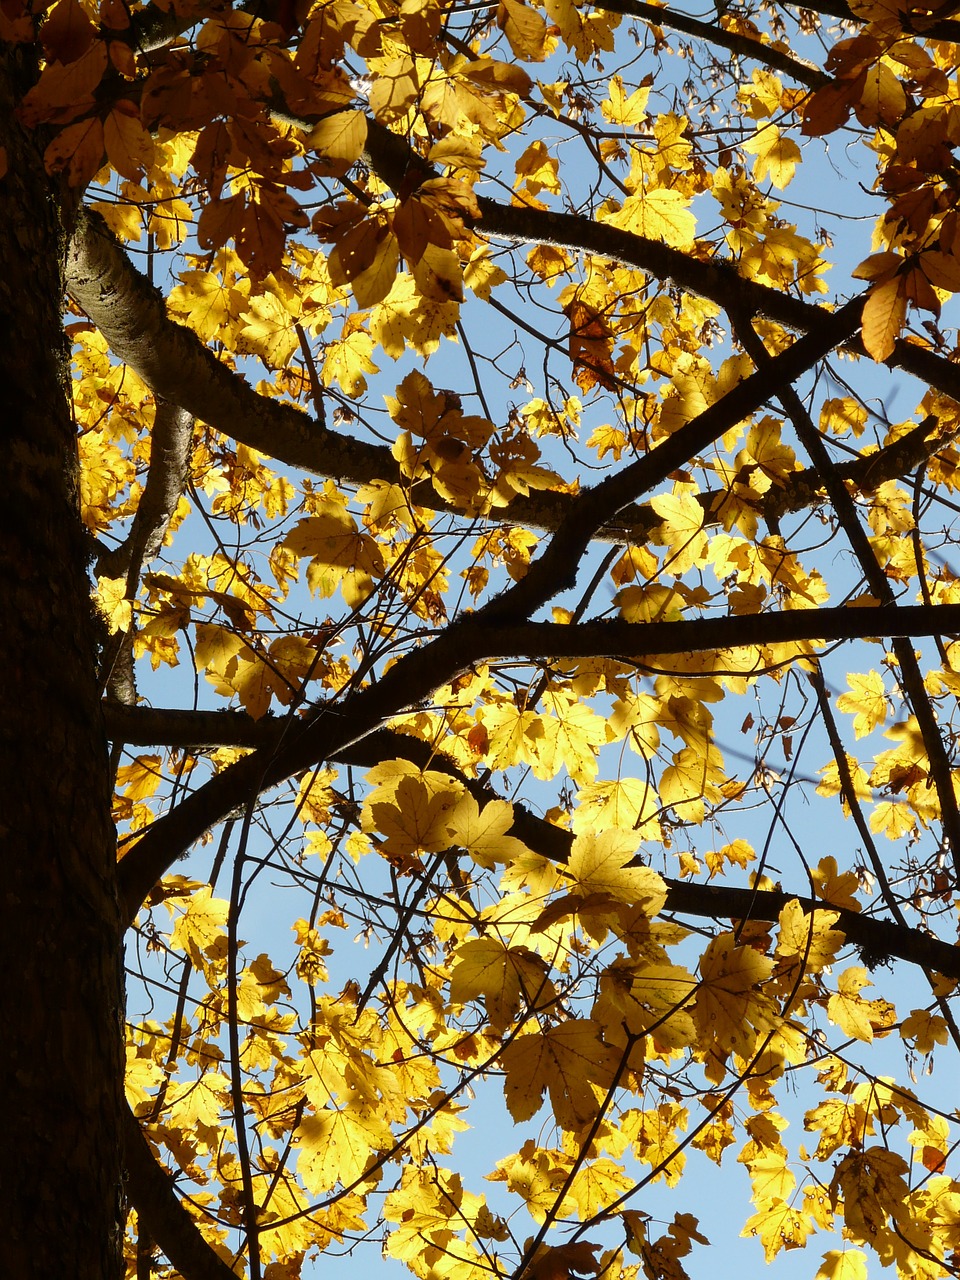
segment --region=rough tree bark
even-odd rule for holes
[[[0,888],[0,1018],[4,1043],[1,1109],[5,1156],[0,1163],[0,1274],[22,1280],[115,1280],[121,1273],[122,972],[106,747],[98,706],[95,638],[76,488],[76,441],[66,393],[67,353],[62,328],[65,211],[58,187],[44,174],[41,139],[18,129],[13,108],[35,73],[25,55],[5,48],[0,56],[0,146],[4,146],[9,168],[0,185],[0,376],[5,407],[0,415],[2,498],[0,505],[0,584],[4,616],[0,630],[0,753],[2,884]]]

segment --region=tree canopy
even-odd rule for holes
[[[695,1162],[740,1168],[745,1194],[729,1203],[730,1235],[757,1236],[756,1264],[805,1248],[811,1280],[859,1280],[882,1267],[925,1280],[957,1274],[960,1240],[956,1079],[960,877],[960,583],[955,560],[960,384],[954,291],[960,292],[960,24],[949,7],[875,0],[805,6],[750,0],[697,15],[641,0],[154,0],[2,0],[0,183],[4,383],[12,397],[4,448],[5,863],[3,932],[8,983],[0,1015],[13,1052],[3,1113],[17,1116],[1,1198],[15,1223],[0,1245],[10,1275],[51,1275],[49,1257],[77,1258],[77,1277],[304,1280],[377,1252],[422,1280],[684,1280],[724,1245],[701,1226]],[[461,1155],[469,1129],[490,1131],[495,1156]],[[652,1185],[670,1188],[671,1217],[647,1208]],[[126,1014],[115,955],[125,936]]]

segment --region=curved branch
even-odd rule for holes
[[[960,605],[812,610],[673,623],[594,622],[575,626],[527,622],[511,626],[484,625],[481,612],[451,626],[433,642],[401,658],[378,682],[354,695],[340,710],[324,705],[310,720],[289,724],[279,738],[209,780],[149,828],[120,862],[118,878],[127,921],[131,921],[153,886],[202,834],[252,795],[257,795],[320,760],[336,759],[390,719],[427,698],[438,687],[486,658],[607,656],[630,658],[808,640],[862,639],[884,635],[960,634]]]
[[[113,352],[137,371],[155,393],[226,434],[293,467],[355,483],[400,479],[395,459],[387,448],[346,437],[325,429],[294,406],[261,396],[239,375],[220,363],[194,333],[167,317],[162,296],[137,270],[97,214],[82,215],[67,258],[68,290],[105,336]],[[516,239],[552,239],[583,251],[598,252],[671,280],[690,291],[750,314],[765,314],[801,331],[822,331],[822,325],[836,323],[836,313],[742,279],[729,262],[699,260],[663,245],[577,216],[503,206],[482,196],[480,229]],[[900,342],[891,362],[960,400],[960,367],[915,344]],[[516,497],[499,517],[547,530],[557,529],[571,508],[571,497],[561,493],[540,492]],[[415,155],[405,141],[371,122],[370,143],[379,171],[399,182]],[[626,507],[596,535],[614,542],[652,529],[649,511]],[[448,505],[425,484],[414,489],[414,500],[434,510]],[[836,345],[851,345],[852,324]]]
[[[656,26],[667,27],[725,49],[740,57],[758,62],[783,73],[807,87],[815,89],[828,82],[830,78],[818,69],[756,39],[725,29],[717,23],[704,22],[669,8],[647,3],[642,0],[591,0],[593,8],[635,17]]]
[[[134,593],[143,564],[148,563],[158,555],[168,528],[186,484],[194,423],[193,417],[177,405],[166,400],[158,400],[151,438],[151,456],[146,480],[128,536],[118,547],[100,552],[96,566],[96,574],[116,577],[130,573],[134,579],[128,586]]]
[[[192,1280],[237,1280],[237,1273],[226,1264],[206,1241],[174,1192],[172,1179],[157,1161],[138,1122],[128,1106],[121,1107],[124,1150],[129,1195],[143,1226],[178,1272]]]
[[[479,194],[480,217],[471,223],[477,231],[521,243],[552,244],[574,252],[585,252],[633,267],[714,303],[723,310],[770,319],[800,333],[814,332],[837,314],[825,306],[814,304],[741,276],[732,260],[717,257],[710,246],[699,247],[700,257],[581,215],[502,203]],[[423,180],[437,175],[402,138],[369,117],[366,153],[378,176],[396,191],[412,166],[420,170]],[[887,365],[897,368],[960,400],[960,366],[915,342],[899,339]],[[852,333],[837,343],[860,355],[866,355],[861,343]]]
[[[667,879],[666,911],[705,918],[776,920],[787,902],[797,899],[807,914],[816,910],[838,911],[838,927],[874,961],[895,958],[960,979],[960,949],[918,929],[866,915],[819,900],[775,890],[758,890]],[[285,722],[277,719],[255,722],[243,712],[187,712],[176,710],[133,709],[103,704],[108,733],[120,732],[126,741],[147,745],[181,746],[201,742],[211,745],[252,745],[277,737]],[[332,761],[364,768],[398,758],[457,777],[481,806],[499,797],[492,787],[477,779],[467,777],[453,760],[424,740],[389,729],[379,729],[359,743],[330,755]],[[523,805],[513,801],[513,823],[508,834],[522,841],[530,850],[551,861],[566,865],[574,838],[572,833],[536,816]]]
[[[194,333],[167,317],[162,295],[138,272],[98,215],[88,213],[80,218],[67,260],[68,290],[104,335],[115,354],[133,367],[155,393],[232,437],[291,466],[356,483],[399,478],[396,462],[389,450],[329,431],[294,406],[260,396],[242,377],[219,362]],[[817,330],[834,319],[836,313],[740,277],[732,263],[721,259],[701,260],[661,244],[576,215],[507,206],[481,196],[478,230],[515,240],[551,242],[621,261],[744,314],[765,315],[801,332]],[[960,367],[927,348],[901,341],[889,363],[960,400]],[[370,120],[367,150],[380,175],[399,184],[409,165],[420,160],[405,141]],[[568,495],[545,492],[515,497],[502,516],[542,529],[557,529],[570,507]],[[615,541],[650,526],[640,510],[626,510],[598,535]],[[447,506],[426,484],[414,490],[415,501],[434,510]],[[859,343],[848,334],[837,343],[857,349]]]
[[[960,43],[960,22],[950,18],[945,19],[931,18],[929,14],[920,13],[914,16],[910,14],[909,10],[906,6],[899,14],[906,35],[912,34],[923,38],[938,39],[953,43]],[[808,3],[804,0],[786,0],[784,7],[800,7],[816,13],[838,18],[851,24],[863,26],[867,20],[853,12],[844,0],[823,0],[819,2]]]
[[[83,211],[69,249],[66,271],[68,292],[103,335],[114,354],[136,371],[156,395],[224,433],[286,464],[316,474],[360,485],[378,479],[401,483],[405,482],[389,449],[331,431],[296,407],[258,394],[239,374],[217,360],[195,333],[167,316],[163,295],[139,272],[98,213]],[[490,517],[552,531],[564,520],[570,505],[569,494],[536,491],[514,497],[509,506]],[[413,487],[412,500],[432,510],[454,510],[426,481]],[[629,510],[616,525],[599,536],[619,542],[633,526]]]
[[[325,474],[361,482],[397,474],[396,464],[388,466],[389,449],[364,445],[328,430],[294,407],[259,395],[248,383],[221,363],[193,332],[168,318],[162,293],[135,269],[98,214],[82,210],[68,251],[66,269],[67,291],[94,322],[116,355],[128,363],[157,395],[260,451],[307,470],[315,470],[318,458],[324,458]],[[233,428],[242,425],[242,435]]]

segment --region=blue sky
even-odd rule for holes
[[[748,839],[758,850],[769,844],[766,874],[801,893],[808,888],[802,858],[815,865],[825,854],[835,856],[843,869],[854,866],[862,856],[852,824],[842,818],[837,800],[817,798],[801,779],[814,779],[831,754],[823,733],[815,728],[801,746],[799,737],[805,715],[803,682],[788,683],[786,704],[778,708],[779,686],[715,705],[716,737],[732,772],[763,752],[773,797],[779,796],[793,768],[796,783],[788,788],[779,819],[771,820],[772,805],[722,818],[715,827],[677,836],[716,849],[720,840]],[[869,250],[869,227],[878,205],[864,188],[872,182],[871,158],[850,135],[805,142],[805,159],[795,182],[782,195],[781,215],[811,235],[820,226],[833,236],[831,289],[843,297],[852,288],[848,273]],[[763,1265],[759,1242],[738,1237],[749,1211],[749,1182],[731,1147],[719,1169],[695,1152],[675,1192],[658,1183],[637,1196],[636,1207],[665,1223],[677,1212],[694,1212],[713,1248],[695,1250],[685,1263],[692,1280]],[[472,1128],[458,1139],[454,1160],[471,1190],[485,1192],[494,1208],[508,1206],[499,1184],[481,1181],[497,1160],[515,1150],[523,1136],[538,1136],[547,1111],[515,1135],[497,1080],[480,1083],[470,1117]],[[309,887],[288,891],[279,872],[264,872],[244,911],[241,929],[249,958],[264,950],[283,968],[295,953],[290,926],[309,904]],[[480,323],[486,349],[508,351],[485,390],[496,412],[505,415],[529,395],[522,382],[506,391],[506,371],[524,369],[535,394],[541,394],[542,363],[534,342],[475,301],[463,310],[465,327]],[[876,369],[845,363],[837,367],[884,416],[909,418],[915,393],[905,378]],[[359,925],[340,934],[330,966],[332,991],[352,977],[362,983],[375,966],[384,939],[362,938]],[[157,705],[216,705],[209,688],[184,665],[143,681],[142,691]],[[332,1248],[305,1275],[336,1278],[361,1264],[372,1277],[402,1275],[400,1263],[381,1261],[378,1243],[371,1240],[343,1258]],[[873,975],[878,988],[905,1013],[930,999],[915,976],[902,967]],[[847,672],[871,670],[878,663],[877,649],[862,645],[845,647],[825,663],[826,682],[835,693],[845,691]],[[786,1280],[814,1276],[822,1251],[841,1247],[836,1238],[825,1235],[813,1239],[806,1250],[779,1254],[774,1273]],[[469,385],[464,347],[445,343],[424,369],[436,387]],[[801,1073],[780,1091],[780,1107],[790,1123],[786,1139],[793,1150],[811,1094]],[[819,553],[836,602],[857,585],[844,550],[834,540]],[[903,1044],[895,1034],[869,1048],[870,1071],[888,1073],[907,1083]],[[407,369],[423,362],[410,355],[372,380],[365,404],[378,411]],[[784,714],[799,716],[791,760],[785,759],[782,733],[758,742],[764,714],[771,723]],[[951,1083],[942,1074],[916,1086],[936,1104],[953,1110]],[[370,855],[361,862],[358,873],[369,890],[389,888],[384,868]],[[292,599],[305,618],[319,617],[341,603],[314,600],[302,589]],[[583,439],[615,409],[585,396]],[[524,794],[533,805],[549,806],[565,778],[548,787],[524,781]],[[214,846],[207,846],[174,870],[206,878]],[[210,549],[207,532],[194,516],[177,543]],[[545,462],[569,477],[577,465],[556,443],[545,453]],[[651,864],[669,874],[677,874],[672,851],[650,850]],[[254,828],[247,852],[263,857],[269,847],[266,835]],[[891,856],[927,856],[931,836],[925,836],[921,851],[883,847]],[[661,66],[681,85],[685,68],[667,55]],[[717,213],[702,196],[696,208],[708,230]],[[620,766],[612,751],[600,761],[601,777],[612,776]],[[453,560],[455,572],[467,564],[472,537],[467,537]],[[890,746],[879,734],[856,745],[861,753]],[[508,305],[535,322],[538,313],[512,296]],[[594,601],[598,612],[611,606],[611,590],[603,587]],[[274,830],[282,830],[290,806],[270,814]],[[555,146],[567,135],[543,126],[544,134]],[[838,383],[817,388],[817,394],[844,394]],[[808,526],[811,545],[824,534],[815,521]],[[136,991],[129,1000],[131,1016],[142,1011]],[[160,1016],[166,999],[161,992],[151,1016]],[[846,1049],[855,1063],[864,1045]],[[543,69],[543,75],[561,75],[559,65]],[[721,359],[730,346],[720,343],[715,352]],[[643,62],[633,72],[637,81],[647,68]],[[217,891],[226,896],[226,872]],[[671,85],[658,84],[666,100]],[[521,1240],[530,1228],[517,1225]],[[868,431],[884,432],[878,421]],[[755,723],[745,728],[748,711]]]

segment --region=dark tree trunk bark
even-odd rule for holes
[[[42,162],[43,139],[18,127],[13,112],[32,75],[29,50],[0,51],[0,143],[6,150],[8,171],[0,181],[0,710],[0,1031],[3,1041],[0,1099],[3,1157],[0,1161],[0,1275],[18,1280],[117,1280],[121,1273],[122,972],[106,748],[98,707],[95,638],[76,488],[76,441],[66,392],[69,372],[62,320],[65,200],[57,180],[46,177]]]

